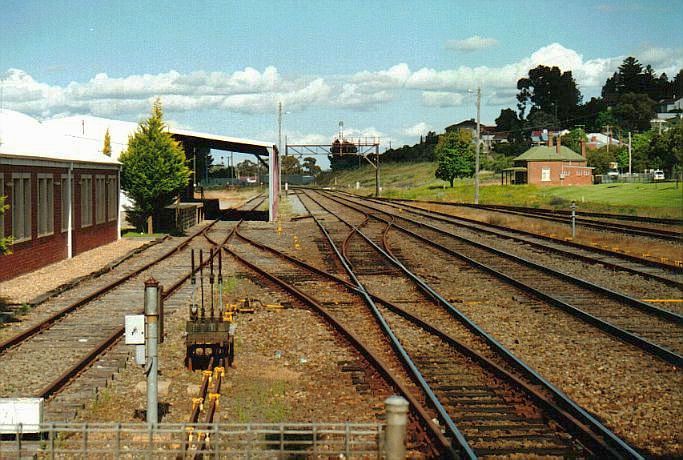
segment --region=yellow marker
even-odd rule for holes
[[[192,397],[192,405],[193,409],[198,406],[202,407],[201,406],[201,404],[203,401],[203,399],[198,397],[194,397],[193,399]]]

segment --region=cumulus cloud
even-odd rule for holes
[[[494,38],[480,37],[479,35],[475,35],[468,38],[460,40],[450,40],[446,42],[446,48],[461,52],[468,53],[491,47],[498,45],[498,41]]]
[[[425,122],[419,122],[412,126],[405,128],[401,131],[401,134],[412,137],[424,135],[433,130],[432,126]]]
[[[359,111],[376,109],[378,105],[390,102],[411,91],[421,92],[423,105],[430,107],[448,107],[462,105],[465,92],[482,85],[484,104],[501,105],[513,103],[517,80],[527,75],[528,70],[539,65],[557,66],[564,71],[571,70],[583,93],[596,92],[603,83],[620,65],[625,56],[599,57],[587,59],[581,54],[558,43],[552,43],[534,51],[525,58],[498,66],[460,66],[450,69],[420,68],[413,70],[404,62],[383,69],[359,71],[348,75],[296,77],[283,77],[273,65],[260,70],[249,67],[229,73],[201,71],[182,73],[173,70],[157,74],[147,74],[113,77],[101,72],[85,82],[74,82],[61,86],[38,81],[21,69],[10,69],[0,76],[4,107],[39,117],[49,117],[59,114],[90,114],[106,117],[115,117],[124,114],[145,115],[155,97],[160,97],[169,112],[220,110],[249,114],[273,113],[280,101],[290,110],[304,110],[308,108],[339,108]],[[632,53],[644,65],[651,64],[657,73],[666,72],[671,78],[683,65],[683,48],[648,47]],[[483,43],[490,39],[474,36],[461,42]]]
[[[424,91],[422,95],[423,104],[429,107],[453,107],[462,105],[465,99],[465,95],[459,93],[436,91]]]

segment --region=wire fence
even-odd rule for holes
[[[0,459],[34,458],[39,459],[191,459],[196,458],[235,459],[334,458],[359,459],[382,458],[386,430],[383,424],[325,423],[244,424],[159,424],[52,423],[34,426],[29,434],[20,425],[0,426]]]

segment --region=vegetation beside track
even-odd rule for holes
[[[670,182],[655,184],[605,184],[586,186],[558,187],[541,187],[533,185],[499,186],[499,176],[484,171],[481,175],[480,203],[536,207],[567,208],[572,200],[576,201],[580,209],[593,211],[662,217],[682,218],[683,213],[683,185]],[[381,177],[382,193],[383,197],[471,203],[474,195],[472,179],[457,179],[452,189],[443,181],[435,178],[436,163],[425,162],[421,163],[388,163],[381,166]],[[364,195],[373,194],[375,185],[375,169],[369,165],[364,165],[360,168],[333,173],[325,173],[318,179],[318,186],[335,186],[339,189]],[[360,183],[360,188],[356,189],[356,182]]]

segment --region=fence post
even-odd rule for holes
[[[24,424],[20,423],[16,425],[17,427],[16,437],[17,453],[17,458],[21,458],[22,442],[23,425]]]
[[[56,458],[55,451],[55,424],[54,422],[49,424],[49,429],[50,451],[50,459],[54,460]]]
[[[397,395],[392,395],[384,401],[387,421],[385,448],[386,460],[401,460],[405,459],[406,451],[405,445],[409,403],[405,398]]]
[[[115,430],[116,430],[115,439],[115,454],[114,458],[118,460],[119,458],[120,460],[121,439],[121,423],[119,422],[120,423],[116,423]]]

